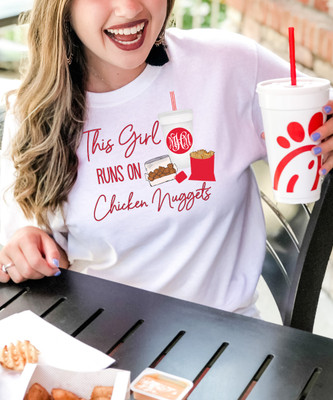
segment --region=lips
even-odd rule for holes
[[[104,31],[111,41],[119,48],[123,50],[134,50],[140,47],[144,40],[146,29],[147,21],[137,21],[129,24],[119,25],[109,28]]]

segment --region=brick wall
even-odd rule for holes
[[[229,28],[253,38],[286,59],[289,59],[288,27],[293,26],[295,30],[296,61],[298,68],[314,75],[326,78],[333,82],[333,0],[225,0],[227,7],[227,23]]]
[[[323,12],[330,13],[332,8],[332,2],[329,0],[296,0],[299,2],[303,4],[314,8],[318,10]]]

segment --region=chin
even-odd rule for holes
[[[125,70],[136,70],[140,68],[140,67],[144,67],[146,64],[146,60],[148,56],[147,54],[147,56],[143,56],[135,60],[128,60],[128,59],[122,63],[118,63],[119,67]]]

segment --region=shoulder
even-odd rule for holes
[[[184,69],[184,63],[186,66],[186,70],[193,70],[203,68],[204,72],[208,70],[211,75],[213,71],[220,74],[224,74],[227,78],[234,77],[237,73],[237,79],[240,84],[242,80],[246,83],[251,83],[255,84],[256,80],[263,80],[278,77],[288,76],[289,66],[287,62],[254,40],[246,36],[221,29],[204,28],[188,30],[183,30],[175,28],[171,28],[167,30],[166,38],[168,55],[171,62],[174,66]]]
[[[175,53],[185,52],[200,55],[208,55],[211,53],[223,57],[234,57],[238,58],[246,56],[255,56],[257,51],[257,45],[255,41],[240,34],[218,29],[205,28],[185,30],[174,28],[167,29],[166,37],[167,45],[171,56]]]

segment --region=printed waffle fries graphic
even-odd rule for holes
[[[0,364],[5,368],[12,370],[18,371],[22,371],[27,363],[37,363],[38,359],[39,351],[27,340],[22,342],[18,340],[15,346],[12,342],[10,345],[5,345],[0,352]]]
[[[209,181],[215,181],[214,169],[215,157],[215,151],[207,151],[203,149],[199,149],[201,150],[190,152],[191,175],[188,180]]]
[[[214,151],[209,151],[209,152],[203,149],[199,149],[201,150],[191,152],[190,155],[191,158],[198,159],[206,159],[210,158],[215,154]]]

